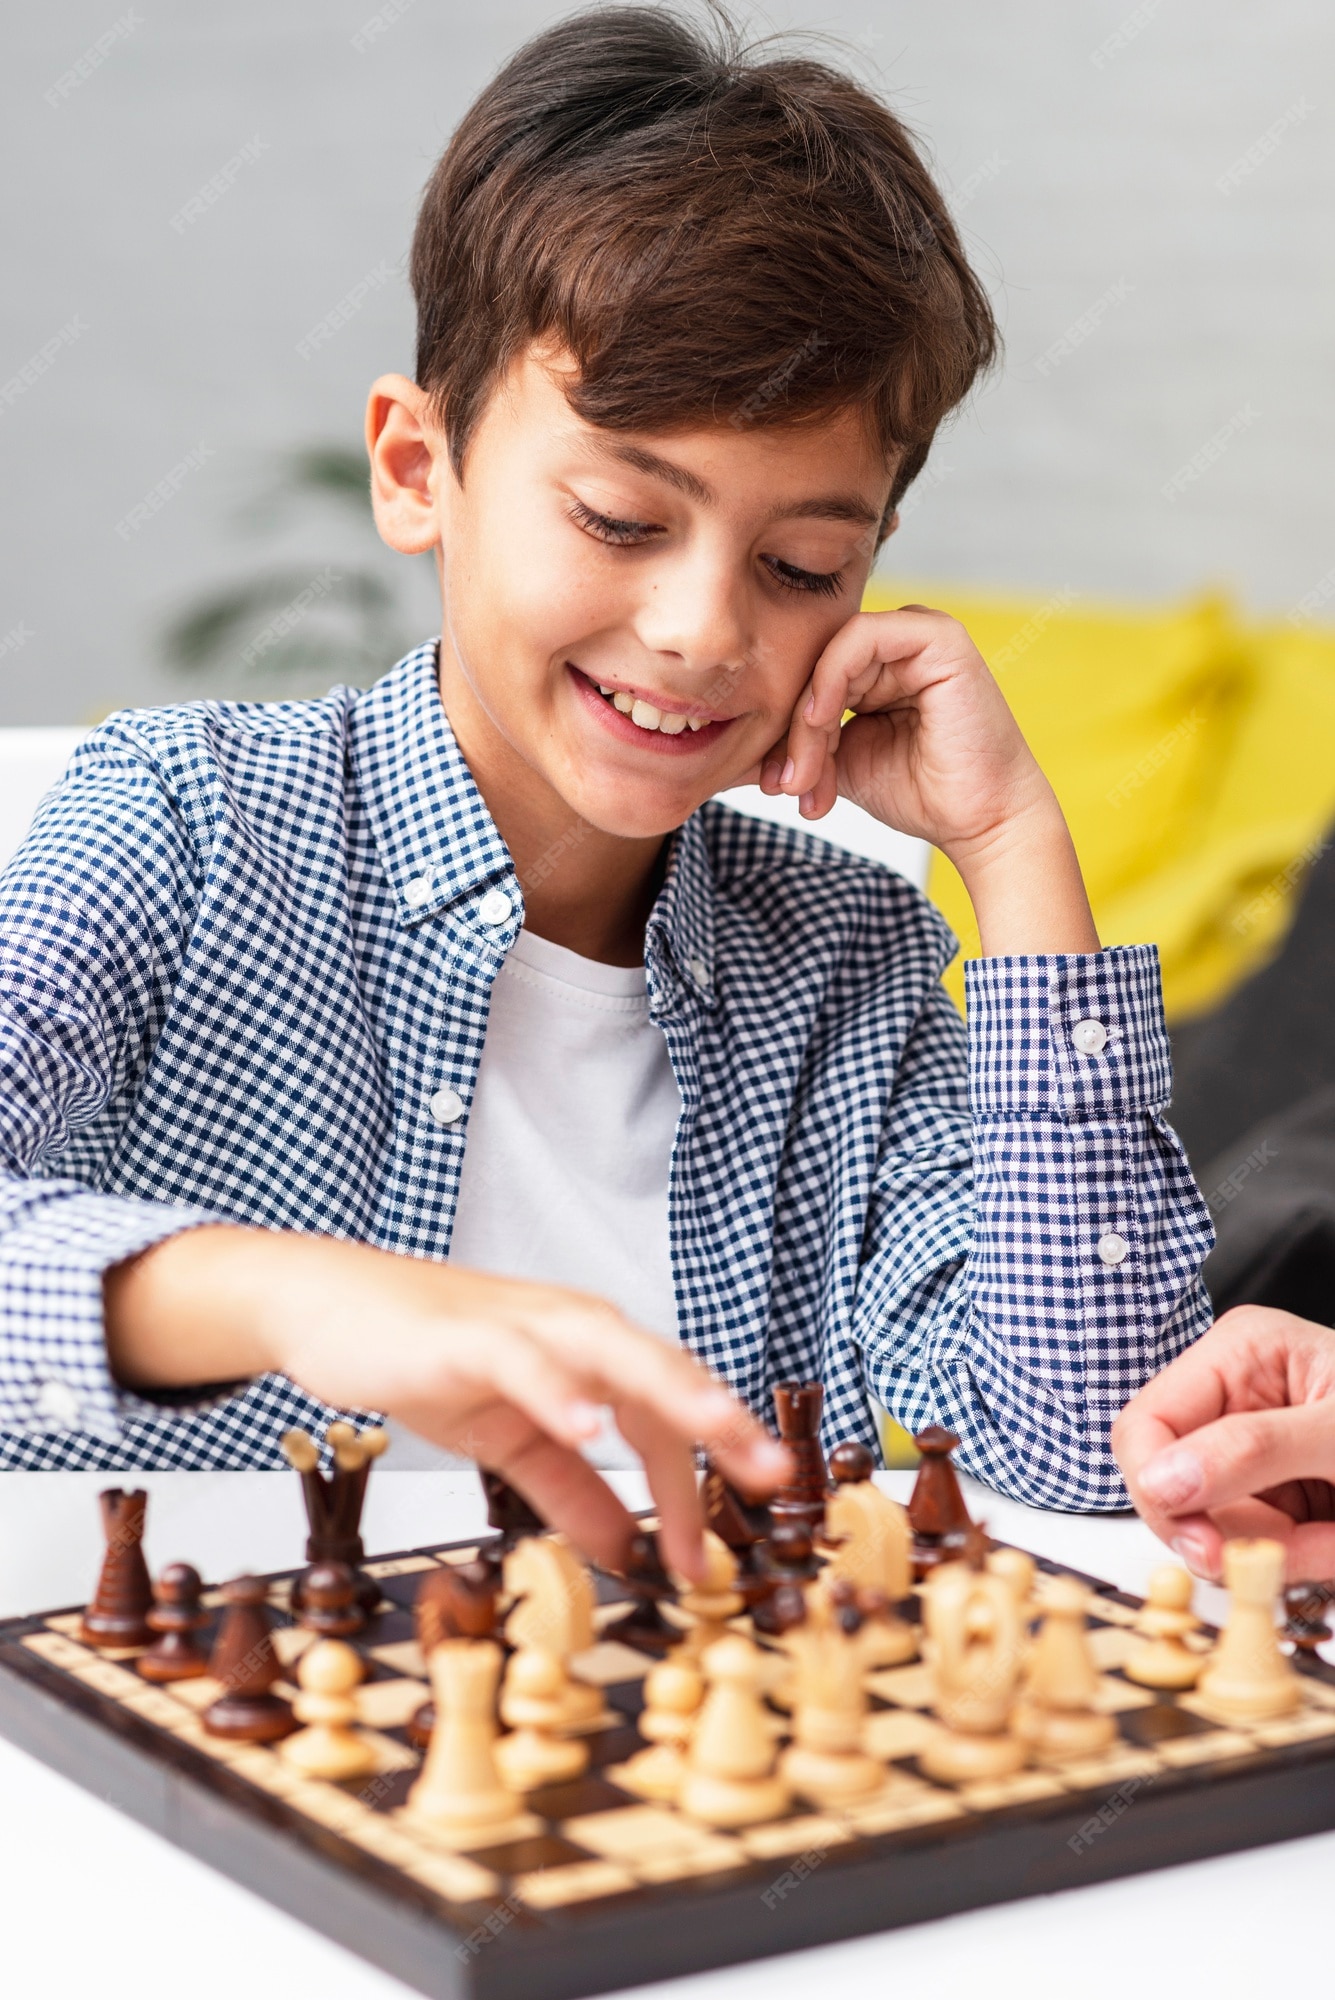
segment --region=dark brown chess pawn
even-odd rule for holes
[[[298,1625],[327,1638],[348,1638],[365,1630],[367,1619],[357,1595],[357,1581],[353,1569],[344,1562],[330,1561],[314,1565],[304,1573],[302,1602],[297,1614]]]
[[[264,1581],[248,1575],[223,1586],[225,1610],[209,1663],[209,1674],[222,1684],[223,1691],[201,1717],[206,1731],[221,1738],[266,1744],[290,1734],[297,1726],[290,1704],[270,1691],[282,1673],[274,1651]]]
[[[819,1438],[824,1389],[819,1382],[788,1382],[777,1385],[774,1392],[775,1412],[781,1439],[788,1447],[794,1461],[794,1475],[770,1501],[771,1519],[805,1521],[815,1532],[824,1526],[828,1475]]]
[[[755,1628],[769,1636],[776,1636],[786,1627],[779,1623],[779,1605],[790,1601],[791,1592],[797,1592],[805,1600],[805,1588],[820,1572],[822,1565],[815,1551],[811,1528],[804,1520],[776,1520],[765,1548],[767,1588],[764,1596],[753,1606],[752,1617]]]
[[[106,1550],[93,1600],[84,1612],[80,1634],[86,1645],[123,1650],[148,1644],[153,1636],[147,1618],[153,1603],[152,1585],[142,1551],[147,1495],[143,1490],[108,1489],[99,1495]]]
[[[958,1541],[953,1550],[948,1544],[948,1537],[961,1537],[973,1526],[950,1458],[960,1439],[940,1426],[930,1426],[913,1439],[923,1458],[908,1506],[909,1519],[913,1532],[913,1569],[915,1581],[922,1581],[933,1569],[959,1552]]]
[[[875,1459],[869,1448],[860,1442],[850,1440],[838,1445],[830,1455],[828,1463],[831,1481],[836,1486],[844,1484],[860,1484],[870,1480],[875,1468]]]
[[[172,1564],[163,1570],[156,1581],[154,1608],[147,1613],[147,1623],[158,1636],[148,1651],[135,1664],[140,1675],[154,1684],[166,1684],[205,1675],[209,1663],[196,1635],[208,1622],[208,1613],[201,1608],[202,1582],[198,1572],[188,1564]]]
[[[449,1638],[495,1638],[498,1621],[499,1574],[491,1562],[482,1557],[463,1564],[444,1564],[424,1575],[413,1606],[419,1648],[426,1662],[437,1645]],[[435,1724],[435,1701],[427,1700],[408,1721],[406,1734],[418,1748],[428,1746]]]

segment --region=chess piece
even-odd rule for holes
[[[355,1650],[339,1639],[321,1639],[307,1649],[297,1665],[297,1678],[301,1691],[292,1706],[296,1719],[307,1726],[281,1744],[279,1754],[307,1778],[338,1782],[368,1775],[376,1769],[377,1757],[371,1742],[352,1727],[358,1715],[354,1692],[363,1677],[363,1665]],[[348,1588],[351,1595],[351,1575],[348,1571]]]
[[[168,1684],[205,1675],[209,1662],[195,1635],[208,1623],[208,1614],[201,1608],[202,1582],[198,1572],[188,1564],[172,1564],[162,1571],[154,1588],[154,1607],[147,1614],[146,1623],[157,1636],[148,1650],[135,1663],[140,1676],[155,1684]]]
[[[763,1550],[774,1523],[767,1503],[750,1501],[711,1464],[707,1470],[702,1491],[706,1525],[733,1553],[737,1565],[736,1586],[749,1610],[770,1588],[764,1569]]]
[[[503,1561],[503,1587],[515,1602],[505,1625],[505,1636],[519,1652],[542,1652],[555,1661],[565,1729],[586,1728],[604,1712],[600,1690],[572,1679],[567,1666],[571,1656],[593,1646],[594,1591],[589,1573],[564,1537],[554,1534],[519,1539]],[[533,1699],[547,1699],[537,1695],[537,1669],[525,1669],[534,1675]]]
[[[736,1587],[738,1564],[733,1552],[711,1531],[706,1530],[704,1537],[705,1575],[698,1584],[679,1579],[677,1607],[690,1621],[672,1658],[698,1664],[707,1649],[726,1634],[728,1620],[743,1610],[744,1598]]]
[[[1270,1719],[1289,1712],[1300,1704],[1301,1692],[1297,1676],[1280,1649],[1274,1614],[1284,1575],[1285,1557],[1283,1545],[1273,1540],[1258,1538],[1226,1541],[1223,1553],[1224,1580],[1230,1594],[1230,1607],[1223,1633],[1198,1682],[1198,1693],[1229,1723]]]
[[[1330,1587],[1321,1583],[1305,1582],[1289,1586],[1284,1593],[1285,1622],[1283,1636],[1291,1641],[1297,1655],[1315,1659],[1321,1645],[1334,1636],[1324,1614],[1331,1601]]]
[[[645,1706],[638,1719],[638,1730],[649,1746],[616,1769],[613,1782],[643,1798],[666,1803],[676,1802],[686,1770],[686,1751],[704,1694],[704,1683],[697,1669],[684,1659],[675,1658],[657,1663],[648,1673],[644,1685]]]
[[[1000,1546],[986,1554],[985,1565],[989,1572],[1002,1578],[1011,1590],[1022,1622],[1027,1626],[1034,1613],[1033,1597],[1036,1571],[1035,1559],[1028,1552],[1011,1546]]]
[[[489,1837],[504,1838],[519,1813],[519,1799],[503,1782],[496,1760],[497,1728],[494,1709],[502,1661],[501,1649],[493,1640],[445,1639],[431,1653],[428,1664],[436,1710],[439,1718],[419,1777],[409,1793],[404,1811],[447,1840],[483,1845]]]
[[[765,1666],[754,1643],[739,1634],[730,1634],[707,1649],[701,1664],[709,1688],[691,1738],[678,1804],[683,1813],[719,1830],[735,1829],[773,1819],[785,1810],[789,1795],[787,1783],[777,1771],[775,1733],[760,1696]]]
[[[280,1446],[289,1463],[300,1475],[309,1528],[306,1550],[307,1564],[346,1563],[354,1573],[357,1602],[368,1619],[377,1611],[381,1595],[378,1584],[361,1567],[366,1557],[360,1527],[370,1466],[388,1445],[388,1432],[375,1427],[359,1433],[349,1424],[338,1420],[327,1427],[326,1440],[333,1457],[333,1470],[327,1479],[320,1471],[320,1452],[313,1438],[298,1429],[285,1433]],[[291,1602],[295,1614],[302,1610],[307,1572],[294,1579]]]
[[[270,1691],[282,1673],[274,1651],[264,1580],[246,1575],[223,1586],[224,1612],[209,1662],[209,1674],[222,1685],[223,1691],[201,1717],[206,1732],[230,1740],[257,1743],[273,1742],[291,1733],[296,1726],[290,1704]]]
[[[645,1652],[661,1655],[678,1643],[681,1632],[664,1617],[662,1604],[676,1595],[677,1586],[663,1563],[656,1534],[641,1530],[633,1535],[619,1574],[633,1596],[630,1608],[618,1619],[603,1627],[602,1639],[632,1645]]]
[[[304,1574],[302,1601],[297,1613],[298,1624],[322,1637],[343,1639],[363,1631],[367,1622],[364,1610],[357,1600],[357,1584],[352,1568],[345,1562],[326,1561],[312,1565]]]
[[[936,1565],[923,1594],[926,1630],[923,1652],[931,1671],[935,1712],[944,1727],[918,1756],[926,1775],[949,1784],[996,1779],[1016,1773],[1028,1759],[1025,1743],[1010,1729],[1010,1718],[1023,1659],[1026,1635],[1008,1581],[964,1562]]]
[[[814,1532],[824,1525],[828,1477],[819,1437],[824,1389],[820,1382],[787,1382],[777,1385],[773,1394],[780,1438],[787,1445],[795,1463],[793,1476],[771,1500],[769,1510],[773,1521],[801,1520]]]
[[[1206,1664],[1206,1657],[1189,1649],[1184,1642],[1187,1636],[1198,1629],[1198,1621],[1190,1610],[1193,1588],[1191,1574],[1175,1565],[1160,1565],[1152,1574],[1145,1604],[1135,1623],[1140,1640],[1129,1652],[1122,1669],[1128,1680],[1156,1689],[1180,1691],[1195,1687]]]
[[[775,1522],[762,1553],[763,1574],[767,1581],[767,1591],[753,1604],[752,1619],[756,1630],[772,1636],[789,1627],[793,1621],[791,1611],[785,1612],[781,1607],[790,1600],[794,1591],[804,1603],[809,1588],[821,1574],[823,1564],[816,1554],[811,1526],[801,1519],[780,1517]]]
[[[417,1641],[424,1660],[429,1660],[434,1649],[444,1638],[491,1638],[497,1630],[500,1574],[488,1560],[476,1559],[463,1563],[446,1563],[424,1574],[415,1596],[414,1613]],[[407,1723],[407,1734],[418,1749],[427,1747],[435,1722],[434,1702],[428,1699]]]
[[[915,1659],[919,1645],[912,1627],[889,1608],[909,1596],[911,1585],[911,1531],[905,1510],[873,1484],[873,1456],[865,1446],[851,1442],[838,1445],[828,1461],[835,1489],[827,1502],[825,1541],[831,1551],[827,1575],[853,1583],[866,1597],[863,1606],[866,1665],[891,1666]]]
[[[84,1613],[79,1635],[86,1644],[97,1648],[126,1649],[148,1645],[153,1635],[147,1616],[153,1604],[153,1591],[142,1549],[147,1497],[145,1490],[125,1491],[114,1488],[100,1493],[99,1501],[106,1548],[93,1600]]]
[[[516,1652],[508,1663],[500,1703],[500,1714],[512,1731],[497,1745],[496,1760],[504,1782],[514,1792],[520,1794],[581,1775],[589,1763],[588,1741],[561,1734],[567,1724],[566,1683],[560,1659],[548,1650],[535,1648]]]
[[[1074,1577],[1058,1576],[1049,1581],[1042,1601],[1043,1621],[1028,1664],[1025,1692],[1012,1717],[1012,1727],[1038,1764],[1050,1766],[1097,1755],[1110,1747],[1117,1737],[1115,1718],[1095,1709],[1101,1683],[1088,1646],[1086,1626],[1087,1591]]]
[[[528,1501],[496,1471],[479,1465],[478,1472],[486,1503],[488,1524],[494,1532],[479,1551],[479,1559],[489,1565],[499,1578],[505,1558],[525,1537],[540,1536],[546,1532],[546,1525]]]
[[[913,1438],[922,1460],[907,1509],[913,1534],[913,1564],[915,1580],[923,1581],[937,1565],[952,1558],[953,1551],[947,1545],[950,1537],[963,1535],[973,1526],[950,1458],[960,1440],[952,1433],[934,1424]]]
[[[861,1748],[867,1705],[863,1682],[868,1663],[863,1637],[866,1626],[853,1598],[856,1588],[845,1581],[840,1588],[848,1597],[828,1603],[829,1617],[799,1625],[789,1634],[787,1644],[796,1665],[792,1691],[793,1742],[780,1758],[779,1771],[796,1795],[819,1810],[836,1809],[876,1792],[885,1781],[884,1767]]]

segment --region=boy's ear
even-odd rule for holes
[[[401,553],[418,554],[439,546],[441,530],[437,506],[436,467],[439,458],[448,476],[449,466],[442,435],[429,416],[425,392],[403,375],[391,374],[378,378],[369,392],[364,433],[371,471],[371,495],[376,528],[387,545]]]

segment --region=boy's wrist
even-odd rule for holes
[[[1094,953],[1101,947],[1071,836],[1054,794],[1047,792],[983,835],[943,847],[943,851],[958,871],[975,910],[982,956]]]

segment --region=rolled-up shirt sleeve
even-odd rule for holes
[[[1144,945],[1089,954],[979,959],[966,967],[967,1068],[960,1045],[966,1031],[943,992],[927,1001],[899,1073],[887,1120],[857,1297],[855,1330],[871,1392],[911,1429],[939,1421],[961,1436],[960,1462],[996,1487],[1030,1503],[1073,1510],[1123,1507],[1129,1503],[1108,1443],[1111,1421],[1130,1396],[1208,1326],[1211,1307],[1198,1273],[1214,1232],[1177,1137],[1163,1120],[1172,1080],[1156,949]]]

